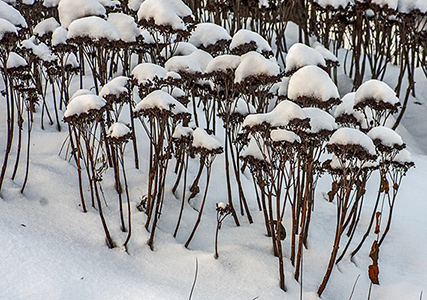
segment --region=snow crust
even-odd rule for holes
[[[94,16],[102,16],[106,14],[106,11],[103,5],[96,0],[60,0],[58,7],[58,11],[61,25],[67,29],[73,21],[83,17]]]
[[[140,6],[137,14],[138,16],[138,21],[143,19],[147,20],[153,19],[156,25],[169,25],[175,30],[187,30],[186,26],[182,18],[193,15],[191,9],[180,0],[145,0]]]
[[[108,137],[116,138],[120,138],[130,133],[131,131],[129,127],[123,123],[119,122],[115,122],[117,123],[113,123],[109,128],[107,134]]]
[[[359,145],[366,150],[369,154],[373,155],[377,154],[376,153],[375,147],[372,140],[365,134],[358,129],[350,128],[340,128],[332,135],[328,143],[329,145],[333,144],[342,145]]]
[[[301,139],[298,135],[291,131],[283,129],[274,129],[276,130],[272,130],[270,134],[272,140],[276,142],[285,142],[292,143],[292,144],[296,142],[299,143],[301,143]]]
[[[370,79],[372,80],[367,81],[360,86],[356,91],[354,100],[354,104],[357,105],[369,99],[374,99],[377,103],[381,102],[388,103],[392,105],[396,105],[399,101],[394,90],[390,88],[387,84],[381,81],[374,79]]]
[[[138,84],[139,85],[143,84],[143,85],[148,83],[150,81],[154,81],[156,78],[160,80],[164,79],[166,77],[167,71],[166,69],[158,65],[151,63],[140,63],[133,69],[131,73],[133,77],[137,80]]]
[[[193,44],[197,48],[201,46],[207,47],[216,43],[221,40],[230,41],[232,38],[228,33],[223,27],[213,23],[201,23],[197,24],[195,29],[190,36],[189,43]]]
[[[384,126],[378,126],[373,128],[366,134],[373,140],[380,140],[382,145],[390,147],[394,147],[395,145],[399,146],[403,146],[403,141],[401,136],[392,129]]]
[[[218,149],[222,147],[220,142],[214,137],[216,136],[209,135],[204,129],[200,128],[196,128],[193,133],[193,139],[192,146],[195,147],[203,148],[209,150],[214,150]]]
[[[169,59],[165,64],[165,68],[169,71],[177,72],[177,73],[181,72],[192,73],[192,74],[197,73],[204,73],[208,65],[213,58],[208,52],[198,49],[194,51],[189,55],[181,56],[174,56]]]
[[[35,35],[42,36],[49,33],[53,33],[60,25],[55,18],[51,17],[42,21],[35,26],[33,32]]]
[[[126,86],[129,82],[130,80],[128,77],[124,76],[119,76],[109,81],[108,83],[104,85],[99,93],[99,96],[103,97],[107,95],[121,95],[119,94],[128,92]]]
[[[264,52],[268,52],[272,51],[271,47],[268,43],[262,36],[257,33],[250,30],[245,29],[241,29],[235,33],[229,46],[231,51],[236,48],[244,44],[252,42],[255,42],[257,48],[256,51],[260,53]]]
[[[171,112],[174,114],[186,113],[187,109],[183,105],[170,95],[162,90],[157,90],[152,92],[137,104],[135,108],[135,112],[143,111],[149,109],[157,108],[161,110],[166,110]]]
[[[95,16],[85,17],[74,21],[69,25],[67,37],[68,39],[82,37],[88,37],[95,40],[99,40],[104,38],[110,41],[118,41],[120,38],[120,34],[118,30],[114,26],[103,19]]]
[[[252,51],[245,54],[241,56],[241,61],[235,72],[235,77],[234,82],[239,83],[243,81],[248,77],[253,76],[263,75],[272,76],[277,76],[280,72],[280,68],[276,62],[271,60],[267,59],[263,56],[257,52]]]
[[[241,60],[241,56],[225,54],[224,55],[220,55],[212,59],[207,66],[205,71],[206,73],[217,72],[225,72],[227,69],[232,70],[236,70],[239,65]]]
[[[64,118],[75,116],[79,116],[80,114],[87,113],[91,110],[99,110],[106,105],[106,100],[101,97],[96,95],[90,94],[84,94],[75,97],[70,101],[64,113]]]
[[[314,49],[304,44],[296,43],[290,48],[287,55],[285,60],[286,64],[285,72],[293,71],[308,65],[321,66],[325,67],[326,63],[324,58],[322,54]]]
[[[10,52],[6,64],[6,68],[9,69],[16,68],[24,66],[28,65],[27,64],[26,60],[21,56],[15,52]]]
[[[136,42],[137,37],[141,35],[141,30],[137,26],[134,20],[131,16],[121,13],[112,13],[108,15],[107,22],[113,25],[118,31],[120,35],[121,40],[127,43],[131,43]]]
[[[310,124],[311,128],[306,130],[310,133],[314,133],[312,134],[318,133],[323,130],[332,131],[337,130],[338,126],[335,122],[335,121],[334,117],[327,112],[321,109],[317,108],[313,108],[309,107],[310,108],[302,108],[302,109],[306,115],[306,116],[310,118]]]
[[[27,24],[24,18],[19,11],[10,5],[2,1],[0,1],[0,18],[4,19],[8,21],[14,25],[19,27],[26,28]]]
[[[18,34],[16,27],[10,22],[8,20],[1,18],[0,19],[0,40],[2,40],[5,34],[8,33],[13,33]]]
[[[260,125],[265,122],[269,124],[273,127],[283,127],[287,126],[290,121],[294,119],[298,119],[302,120],[306,118],[304,111],[296,103],[286,100],[284,100],[277,105],[271,112],[262,114],[254,114],[248,115],[245,119],[243,123],[243,127],[247,126],[251,127],[253,126]]]
[[[294,100],[295,100],[299,97],[311,97],[324,102],[329,100],[332,98],[339,98],[338,89],[329,76],[325,71],[316,66],[312,65],[307,66],[303,67],[293,74],[290,78],[288,88],[288,98]]]

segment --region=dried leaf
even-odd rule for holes
[[[338,184],[335,180],[333,183],[332,181],[332,186],[331,191],[328,192],[329,203],[330,202],[332,202],[335,197],[336,193],[337,195],[338,189]]]
[[[378,265],[370,265],[368,269],[369,277],[372,283],[378,285],[379,283],[379,279],[378,277],[379,273],[379,269]]]
[[[372,260],[373,261],[373,265],[378,265],[379,251],[379,246],[377,241],[375,240],[372,245],[371,250],[369,256]]]
[[[384,176],[381,177],[380,189],[380,193],[383,193],[384,192],[388,194],[389,192],[389,183],[386,177]]]
[[[377,234],[380,232],[380,220],[381,212],[376,212],[376,225],[374,233]]]

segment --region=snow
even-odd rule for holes
[[[179,43],[174,43],[172,47],[167,47],[163,49],[161,53],[162,57],[164,57],[168,58],[172,56],[184,56],[189,55],[198,49],[194,46],[194,45],[187,42],[177,42]],[[173,49],[173,53],[169,52]],[[152,39],[152,37],[150,34],[150,38]],[[153,41],[154,43],[154,38]]]
[[[204,73],[207,66],[212,59],[213,59],[211,55],[205,51],[198,49],[194,51],[189,55],[181,56],[174,56],[169,59],[165,64],[165,68],[170,72],[171,71],[179,73],[183,72],[195,74],[196,73]]]
[[[310,124],[311,128],[307,130],[308,132],[313,134],[318,133],[323,130],[326,130],[331,132],[337,129],[339,127],[338,126],[335,122],[335,121],[334,117],[325,111],[318,108],[314,108],[308,107],[310,108],[304,108],[302,109],[306,115],[306,116],[310,118]]]
[[[33,31],[34,34],[39,36],[43,36],[46,34],[53,33],[60,25],[56,20],[56,19],[52,17],[47,19],[46,19],[37,24],[34,28]]]
[[[126,85],[129,84],[130,79],[128,77],[124,76],[119,76],[111,80],[106,84],[104,85],[99,93],[99,96],[103,97],[109,95],[115,95],[117,96],[123,93],[127,93],[128,91]]]
[[[382,145],[389,147],[401,146],[403,145],[403,141],[401,136],[392,129],[384,126],[379,126],[372,128],[367,134],[373,141],[378,140],[380,141]]]
[[[60,0],[58,7],[58,11],[61,25],[67,29],[73,21],[83,17],[94,16],[101,16],[105,15],[106,11],[103,5],[96,0]]]
[[[229,41],[231,40],[231,37],[226,30],[222,27],[216,24],[212,23],[201,23],[197,24],[195,29],[192,33],[190,37],[189,42],[198,48],[202,45],[205,47],[216,44],[217,42],[222,40]]]
[[[312,65],[317,66],[321,66],[325,67],[326,63],[324,58],[322,54],[314,49],[304,44],[298,43],[292,45],[289,50],[286,57],[286,65],[285,72],[292,72],[297,70],[305,66]]]
[[[76,55],[73,53],[69,53],[69,54],[64,56],[63,58],[64,62],[64,66],[72,66],[70,67],[75,68],[79,67],[79,63],[78,63]]]
[[[192,15],[192,11],[180,0],[145,0],[141,5],[137,13],[138,17],[138,21],[143,19],[147,21],[153,18],[155,25],[169,25],[175,30],[186,30],[187,28],[182,18]]]
[[[158,65],[150,63],[139,63],[132,71],[132,75],[137,81],[139,86],[140,84],[144,85],[155,80],[156,79],[161,80],[165,78],[167,73],[166,69]]]
[[[349,4],[353,4],[354,1],[352,0],[315,0],[316,4],[317,3],[324,8],[328,7],[326,6],[331,6],[336,9],[340,7],[344,8]]]
[[[231,113],[234,114],[239,114],[245,117],[246,116],[249,114],[253,114],[256,113],[256,109],[255,108],[251,103],[247,103],[244,99],[240,98],[239,98],[232,104],[231,109]]]
[[[213,136],[208,134],[204,129],[200,128],[196,128],[193,133],[193,140],[192,145],[193,147],[202,148],[209,150],[216,150],[222,147],[220,142]]]
[[[0,41],[1,41],[6,33],[14,33],[17,35],[18,33],[16,27],[6,19],[0,18]]]
[[[245,29],[241,29],[235,33],[233,37],[229,47],[231,51],[238,47],[251,42],[255,42],[256,46],[256,51],[260,53],[272,51],[271,47],[268,43],[262,36],[257,33],[250,30]]]
[[[280,72],[280,68],[275,61],[267,59],[263,56],[257,52],[252,51],[245,54],[241,57],[241,61],[238,67],[235,72],[235,77],[234,82],[239,83],[245,80],[247,77],[254,76],[264,75],[269,76],[278,76]]]
[[[129,0],[128,3],[128,8],[129,8],[133,11],[137,12],[139,9],[141,5],[144,1],[145,0]]]
[[[115,8],[115,7],[119,8],[121,5],[120,1],[116,0],[96,0],[106,8]]]
[[[166,87],[162,87],[161,90],[166,92],[170,94],[172,97],[176,98],[185,97],[186,95],[184,91],[180,88],[176,87],[170,88]]]
[[[40,59],[47,62],[52,62],[53,58],[50,48],[45,44],[41,42],[42,43],[37,43],[36,39],[33,35],[30,39],[25,40],[21,42],[22,46],[27,49],[31,49],[32,53]]]
[[[51,42],[54,47],[59,45],[63,45],[67,44],[67,39],[68,31],[66,28],[62,27],[58,27],[53,33]]]
[[[365,101],[370,99],[374,99],[378,103],[382,102],[393,105],[400,103],[399,99],[396,97],[396,93],[385,83],[381,81],[375,79],[371,79],[362,84],[356,91],[354,102],[354,106],[361,105]]]
[[[224,210],[226,208],[226,204],[224,202],[220,202],[218,203],[217,204],[217,208]]]
[[[19,27],[26,28],[27,24],[24,18],[18,10],[17,10],[13,7],[2,1],[0,1],[0,18],[8,21],[14,25]]]
[[[175,128],[174,132],[172,136],[173,138],[178,139],[182,137],[187,137],[192,136],[193,132],[193,129],[189,127],[185,127],[179,124],[175,127]]]
[[[212,59],[207,66],[205,71],[206,73],[219,72],[225,72],[228,70],[236,70],[240,63],[241,59],[241,57],[236,55],[224,54],[225,55],[220,55]]]
[[[273,127],[286,127],[291,120],[296,119],[302,120],[307,118],[304,112],[298,105],[293,102],[286,100],[284,100],[277,105],[271,112],[262,114],[254,114],[248,115],[245,119],[243,123],[243,127],[251,127],[263,124],[265,122],[269,124]]]
[[[106,105],[106,101],[101,97],[96,95],[90,94],[80,95],[73,98],[72,99],[67,106],[66,110],[64,113],[64,118],[75,116],[79,116],[82,114],[86,114],[93,110],[99,110]]]
[[[411,153],[406,149],[403,149],[398,152],[398,154],[394,157],[393,161],[401,164],[412,163],[413,161]]]
[[[377,0],[372,0],[372,3],[379,5],[381,7],[385,6],[386,5],[389,7],[387,8],[396,9],[397,9],[398,5],[398,0]],[[403,1],[401,0],[399,0],[399,1]]]
[[[323,57],[325,60],[326,61],[337,62],[339,61],[337,57],[330,51],[321,44],[319,42],[315,42],[314,44],[313,42],[312,48],[319,52]]]
[[[72,96],[69,101],[72,101],[73,99],[79,97],[77,96],[88,95],[95,95],[93,91],[86,89],[80,89],[76,90]]]
[[[296,142],[299,143],[301,143],[301,139],[298,135],[291,131],[283,129],[275,129],[277,130],[272,130],[270,134],[272,140],[276,142],[287,142],[292,144]]]
[[[398,11],[401,12],[405,13],[409,13],[415,10],[419,10],[423,13],[427,12],[427,2],[423,0],[399,0],[398,3]]]
[[[356,129],[352,128],[340,128],[332,135],[328,143],[330,145],[334,144],[339,145],[360,145],[367,152],[372,155],[375,155],[376,153],[375,147],[372,140],[368,136],[362,132]]]
[[[16,68],[24,66],[28,65],[27,64],[26,60],[21,56],[18,54],[14,52],[10,52],[7,60],[6,67],[8,69]]]
[[[135,108],[135,112],[140,112],[146,110],[155,108],[172,112],[175,115],[188,112],[187,110],[183,105],[170,95],[162,90],[157,90],[152,92],[143,99],[137,104]]]
[[[166,79],[174,79],[178,80],[182,79],[181,75],[175,72],[171,71],[172,72],[167,72],[165,78]]]
[[[108,130],[107,135],[109,137],[118,139],[127,135],[131,132],[130,128],[126,125],[120,122],[115,122],[117,123],[113,123]]]
[[[288,77],[284,76],[281,80],[281,82],[280,83],[276,83],[278,84],[278,88],[277,92],[278,96],[286,96],[286,98],[288,94],[288,90],[290,77]]]
[[[44,0],[43,2],[43,6],[47,8],[57,7],[59,3],[62,0]]]
[[[339,95],[338,90],[336,86],[326,72],[318,67],[313,65],[309,65],[301,68],[290,77],[288,89],[288,98],[294,100],[298,99],[300,97],[314,98],[322,102],[325,102],[331,99],[339,99]],[[308,77],[311,80],[307,80]]]
[[[133,17],[127,15],[122,13],[112,13],[108,15],[107,23],[108,22],[111,24],[118,30],[120,35],[120,39],[125,42],[128,43],[136,42],[137,37],[141,35],[141,32],[137,25],[134,21]]]
[[[260,149],[256,140],[252,137],[251,136],[248,145],[241,153],[241,157],[245,158],[248,157],[252,157],[257,160],[262,161],[264,161],[264,156]],[[261,149],[263,149],[266,147],[265,146],[262,141],[263,140],[258,141],[260,142]]]
[[[106,39],[110,41],[116,41],[120,40],[120,34],[118,30],[111,24],[104,20],[99,17],[93,16],[75,20],[69,25],[67,37],[68,39],[82,37],[88,37],[95,40]]]

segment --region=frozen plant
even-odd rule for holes
[[[226,217],[230,214],[231,214],[231,209],[229,205],[222,202],[216,204],[217,218],[217,222],[215,238],[215,256],[213,256],[217,259],[219,257],[218,252],[218,240],[219,230],[221,229],[222,223]]]

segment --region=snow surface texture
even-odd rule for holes
[[[95,40],[106,39],[109,41],[118,41],[120,38],[120,34],[118,30],[111,24],[104,20],[99,17],[92,16],[74,20],[69,26],[69,30],[67,36],[68,39],[82,37],[88,37]]]
[[[105,106],[107,102],[103,98],[96,95],[87,94],[85,95],[81,95],[77,96],[70,101],[64,114],[64,118],[74,116],[78,116],[84,113],[89,113],[90,110],[99,110]]]
[[[288,98],[294,100],[298,99],[300,97],[314,98],[322,102],[325,102],[331,99],[335,98],[339,98],[338,89],[329,76],[325,71],[316,66],[308,65],[300,69],[291,76],[289,80],[288,93]]]
[[[360,131],[356,129],[350,128],[340,128],[332,135],[328,143],[328,144],[345,145],[360,145],[367,152],[372,155],[375,155],[376,153],[375,147],[371,139],[367,135]]]
[[[16,27],[11,23],[9,21],[2,18],[0,18],[0,40],[2,40],[5,34],[8,33],[13,33],[18,34]]]
[[[215,150],[221,148],[221,145],[219,141],[213,136],[208,134],[205,130],[200,128],[196,128],[193,133],[193,139],[192,146],[195,147],[203,148],[209,150]]]
[[[167,71],[166,69],[162,67],[155,64],[149,63],[141,63],[136,66],[132,71],[132,76],[137,80],[138,84],[139,85],[154,81],[157,77],[158,80],[164,79],[166,77]]]
[[[215,44],[221,40],[230,41],[231,37],[226,30],[222,27],[213,23],[201,23],[197,25],[195,29],[192,33],[190,37],[189,43],[193,44],[194,46],[198,48],[202,45],[205,47]]]
[[[30,38],[30,39],[22,41],[22,46],[27,49],[31,49],[32,53],[37,57],[43,61],[48,62],[52,62],[53,58],[51,51],[47,45],[43,43],[39,43],[37,42],[35,37],[34,36]]]
[[[14,25],[22,28],[26,28],[27,24],[20,12],[13,7],[2,1],[0,1],[0,18],[4,19],[8,21]]]
[[[103,97],[107,95],[120,95],[121,93],[125,93],[128,91],[126,85],[129,84],[130,79],[127,77],[123,76],[119,76],[111,80],[105,85],[104,85],[99,93],[99,96]]]
[[[136,42],[137,37],[141,35],[141,32],[134,21],[133,17],[120,13],[113,13],[108,15],[107,22],[111,23],[119,32],[120,38],[123,42],[129,43]]]
[[[240,83],[250,76],[257,76],[261,75],[272,76],[278,76],[280,72],[280,69],[277,63],[274,61],[267,59],[263,56],[257,52],[252,51],[243,55],[241,58],[241,61],[235,72],[235,76],[234,83]]]
[[[52,33],[59,27],[60,27],[60,24],[57,22],[55,18],[51,17],[42,21],[38,24],[36,26],[33,31],[34,34],[40,36],[44,36],[45,34]]]
[[[262,36],[255,32],[245,29],[241,29],[235,33],[232,39],[230,46],[230,50],[232,51],[236,48],[244,44],[252,42],[255,42],[257,48],[256,51],[260,53],[264,52],[268,52],[272,51],[271,47],[268,43]]]
[[[289,72],[297,70],[305,66],[312,65],[317,66],[321,66],[325,67],[326,63],[324,58],[322,54],[314,49],[306,45],[300,43],[296,43],[290,48],[286,57],[286,67],[285,72]]]
[[[180,0],[145,0],[141,5],[137,13],[138,17],[138,21],[144,19],[148,21],[151,19],[153,19],[156,25],[167,25],[171,26],[175,30],[187,30],[186,26],[182,18],[192,15],[192,11]]]
[[[8,69],[17,68],[22,66],[26,66],[27,64],[26,60],[21,56],[18,54],[14,52],[10,52],[9,55],[6,65],[7,70]]]
[[[316,43],[313,43],[312,48],[319,52],[323,57],[325,60],[326,61],[337,62],[339,61],[337,57],[330,51],[323,46],[323,45],[318,42],[314,42]]]
[[[356,91],[354,102],[355,106],[369,99],[374,99],[377,103],[382,102],[394,105],[398,104],[400,100],[396,97],[396,93],[385,83],[379,80],[371,79],[360,86]]]
[[[294,142],[301,143],[301,138],[297,135],[294,132],[283,129],[277,129],[271,131],[271,139],[274,141],[281,142],[296,143]]]
[[[226,55],[221,55],[216,57],[211,60],[207,66],[205,71],[206,73],[217,72],[225,72],[228,70],[236,70],[239,65],[241,60],[240,56],[225,54]]]
[[[172,112],[174,114],[186,113],[187,109],[179,102],[166,92],[159,90],[152,92],[136,105],[135,112],[138,112],[146,110],[155,108]]]
[[[180,56],[175,56],[170,58],[165,64],[165,68],[169,71],[178,72],[176,73],[182,72],[195,74],[196,73],[204,73],[209,63],[213,58],[209,53],[199,49],[194,51],[190,55]]]
[[[130,128],[126,125],[120,122],[115,122],[117,123],[112,124],[108,130],[107,135],[109,137],[115,138],[119,138],[123,137],[127,135],[131,132]]]
[[[69,25],[75,20],[83,17],[94,16],[101,16],[105,15],[106,11],[103,5],[96,0],[60,0],[58,7],[59,16],[61,25],[68,30]]]
[[[367,134],[372,140],[380,140],[381,144],[388,147],[401,146],[403,145],[403,141],[400,135],[393,130],[387,127],[382,126],[378,126],[371,129]]]
[[[305,108],[301,109],[303,110],[306,115],[306,116],[310,118],[310,124],[311,128],[307,130],[310,133],[314,134],[319,132],[323,130],[326,130],[331,132],[337,129],[338,127],[336,123],[335,124],[335,119],[328,113],[325,111],[318,108]]]
[[[59,45],[63,45],[67,44],[67,40],[68,30],[63,27],[59,27],[53,32],[52,36],[52,40],[51,42],[54,47]]]

